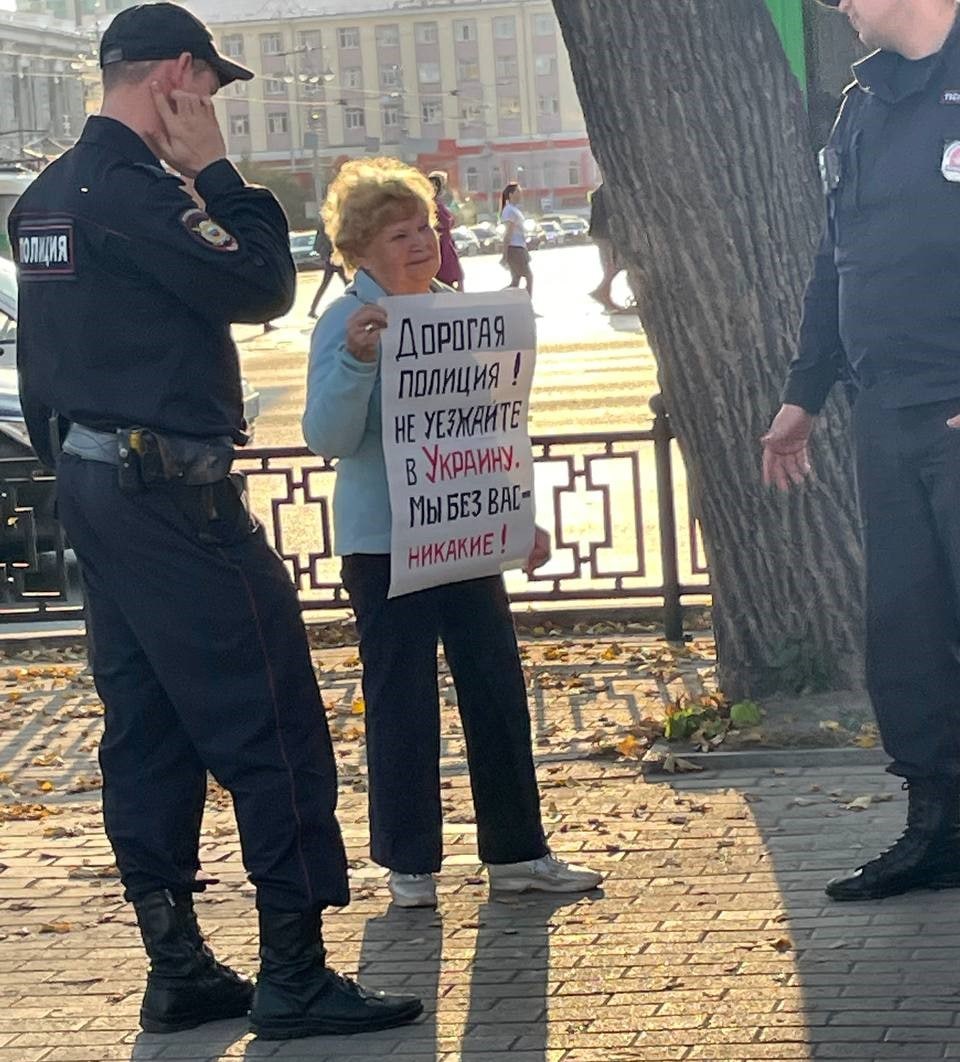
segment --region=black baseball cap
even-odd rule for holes
[[[254,76],[252,71],[223,57],[215,48],[212,35],[202,22],[180,5],[164,1],[139,4],[120,11],[114,18],[104,33],[100,43],[100,68],[116,62],[157,60],[177,58],[186,51],[196,59],[205,61],[216,71],[222,87],[236,80],[251,80]]]
[[[841,0],[817,0],[817,2],[823,6],[834,9],[838,8],[840,4]]]

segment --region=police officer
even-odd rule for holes
[[[820,159],[829,216],[804,301],[798,356],[791,365],[781,408],[763,442],[765,480],[787,490],[810,473],[807,446],[813,422],[838,374],[848,374],[855,387],[854,431],[867,567],[867,682],[892,772],[904,778],[909,797],[906,831],[892,847],[848,875],[829,881],[826,893],[836,900],[874,899],[915,888],[960,886],[960,437],[960,28],[955,0],[831,0],[826,4],[846,14],[865,45],[878,49],[854,66],[855,81],[846,91],[837,122]]]
[[[266,1039],[365,1031],[408,1022],[423,1009],[417,998],[369,992],[326,967],[321,931],[322,908],[349,902],[345,855],[337,821],[335,763],[294,589],[229,473],[234,444],[245,442],[237,352],[230,335],[231,321],[263,322],[290,309],[296,280],[283,212],[270,191],[246,185],[228,159],[210,98],[225,84],[254,75],[219,55],[205,26],[175,3],[131,7],[116,16],[101,41],[104,99],[101,115],[90,118],[76,146],[40,174],[13,211],[8,225],[20,276],[19,363],[23,409],[39,457],[57,467],[60,514],[84,578],[92,667],[106,713],[101,751],[105,825],[151,964],[141,1015],[143,1029],[162,1033],[248,1012],[254,986],[215,960],[200,934],[192,907],[207,770],[233,797],[246,869],[258,892],[261,968],[250,1020]],[[200,205],[169,170],[192,180]]]

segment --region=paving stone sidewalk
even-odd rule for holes
[[[604,889],[584,898],[490,900],[477,860],[468,784],[451,688],[445,684],[443,767],[446,857],[437,912],[391,910],[382,874],[367,857],[359,665],[350,647],[317,654],[343,776],[340,813],[351,860],[354,902],[325,920],[331,961],[376,986],[418,992],[427,1003],[424,1019],[406,1029],[359,1037],[274,1043],[255,1041],[238,1020],[170,1036],[139,1034],[136,1020],[145,964],[130,911],[123,903],[101,820],[95,752],[101,714],[80,654],[40,651],[0,663],[0,1062],[100,1062],[104,1060],[357,1060],[390,1055],[402,1060],[504,1059],[520,1062],[597,1060],[960,1059],[960,937],[956,892],[924,893],[872,904],[831,905],[821,891],[825,877],[894,838],[903,823],[904,801],[896,781],[873,766],[729,769],[643,778],[635,756],[673,683],[709,682],[711,661],[703,645],[680,667],[652,639],[536,640],[526,646],[545,817],[556,853],[596,866],[606,873]],[[203,868],[221,881],[198,901],[201,920],[220,957],[248,971],[256,968],[256,923],[227,798],[214,789],[204,825]]]

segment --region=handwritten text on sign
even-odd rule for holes
[[[527,427],[529,398],[535,362],[535,324],[528,296],[510,291],[476,295],[450,294],[387,297],[380,301],[388,316],[388,327],[382,335],[382,431],[392,513],[391,597],[437,585],[493,574],[525,561],[533,545],[533,460]]]

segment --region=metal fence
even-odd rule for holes
[[[656,415],[651,429],[623,433],[533,436],[538,521],[552,532],[554,554],[549,564],[529,578],[516,571],[506,574],[511,598],[517,608],[597,610],[662,604],[667,637],[682,637],[682,607],[688,599],[706,600],[711,590],[702,548],[667,416],[658,397],[650,405]],[[333,552],[332,494],[334,466],[305,449],[292,447],[242,450],[234,467],[246,476],[251,504],[288,566],[305,612],[341,611],[349,607]],[[33,459],[0,459],[0,579],[0,622],[78,618],[83,608],[75,562],[53,513],[54,478]]]

